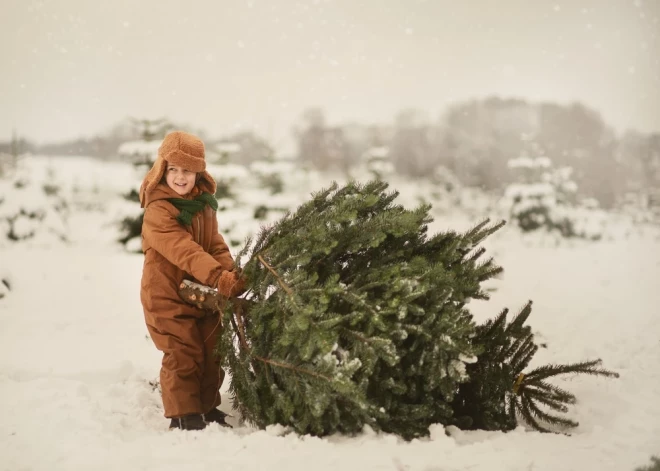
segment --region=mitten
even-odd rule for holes
[[[217,287],[219,293],[228,298],[238,296],[245,291],[245,279],[235,271],[224,270],[221,274],[218,280]]]

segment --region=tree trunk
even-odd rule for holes
[[[217,290],[208,286],[193,282],[189,280],[184,280],[179,286],[178,295],[187,303],[193,305],[201,309],[208,310],[214,312],[220,312],[225,308],[229,299],[219,294]],[[241,298],[232,298],[231,302],[237,310],[241,306],[241,312],[246,312],[249,301]]]

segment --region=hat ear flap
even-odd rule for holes
[[[205,170],[205,171],[198,173],[198,185],[202,191],[205,191],[213,195],[215,195],[217,188],[216,182],[212,176]]]
[[[161,157],[158,157],[152,167],[146,175],[142,183],[140,190],[140,199],[142,207],[144,207],[145,195],[156,187],[163,177],[167,167],[167,161]]]

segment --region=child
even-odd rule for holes
[[[227,426],[224,413],[217,409],[220,402],[219,389],[225,376],[214,353],[219,317],[185,303],[178,295],[179,284],[185,279],[217,288],[220,294],[227,297],[240,295],[244,288],[244,281],[234,270],[234,261],[223,238],[219,233],[216,216],[215,181],[206,171],[204,145],[196,136],[178,130],[167,135],[160,146],[157,159],[142,183],[140,190],[140,203],[145,210],[142,231],[142,248],[145,255],[141,285],[141,300],[149,333],[157,348],[163,352],[163,357],[160,378],[165,417],[171,418],[170,429],[201,430],[211,421]]]

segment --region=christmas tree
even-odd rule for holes
[[[505,311],[494,321],[476,327],[466,306],[471,299],[488,299],[480,284],[503,271],[491,259],[481,260],[485,250],[477,245],[503,225],[483,222],[462,235],[451,231],[428,235],[429,205],[409,211],[394,203],[398,193],[387,191],[387,183],[375,181],[362,185],[352,182],[341,188],[335,185],[314,195],[311,200],[260,233],[253,244],[248,242],[238,259],[252,252],[242,269],[248,282],[247,298],[228,303],[211,300],[213,291],[194,292],[184,283],[181,295],[188,301],[222,311],[223,330],[217,350],[232,378],[230,389],[241,416],[260,427],[275,423],[289,426],[301,434],[357,433],[366,425],[410,439],[428,434],[429,426],[435,423],[503,430],[514,428],[517,412],[538,430],[546,430],[534,419],[569,426],[575,423],[540,410],[538,402],[562,412],[575,397],[545,382],[549,377],[569,372],[612,374],[597,368],[598,361],[558,367],[544,367],[522,375],[537,349],[528,326],[523,326],[531,310],[530,305],[507,327]]]
[[[424,435],[432,423],[447,422],[453,413],[449,405],[460,383],[467,379],[466,364],[475,360],[475,350],[470,338],[476,330],[465,304],[471,299],[486,299],[480,283],[502,271],[490,260],[479,262],[484,250],[474,250],[480,241],[502,226],[483,223],[462,235],[450,232],[427,236],[428,205],[410,211],[394,204],[397,192],[387,193],[385,182],[372,182],[362,186],[353,182],[339,189],[336,185],[313,196],[312,200],[259,235],[252,248],[252,256],[243,268],[249,284],[251,305],[245,318],[228,309],[224,312],[224,326],[234,323],[241,348],[235,351],[232,330],[226,329],[219,346],[220,354],[232,374],[231,388],[243,417],[259,425],[278,423],[292,426],[297,432],[323,435],[337,431],[350,433],[361,430],[365,424],[407,437]]]

